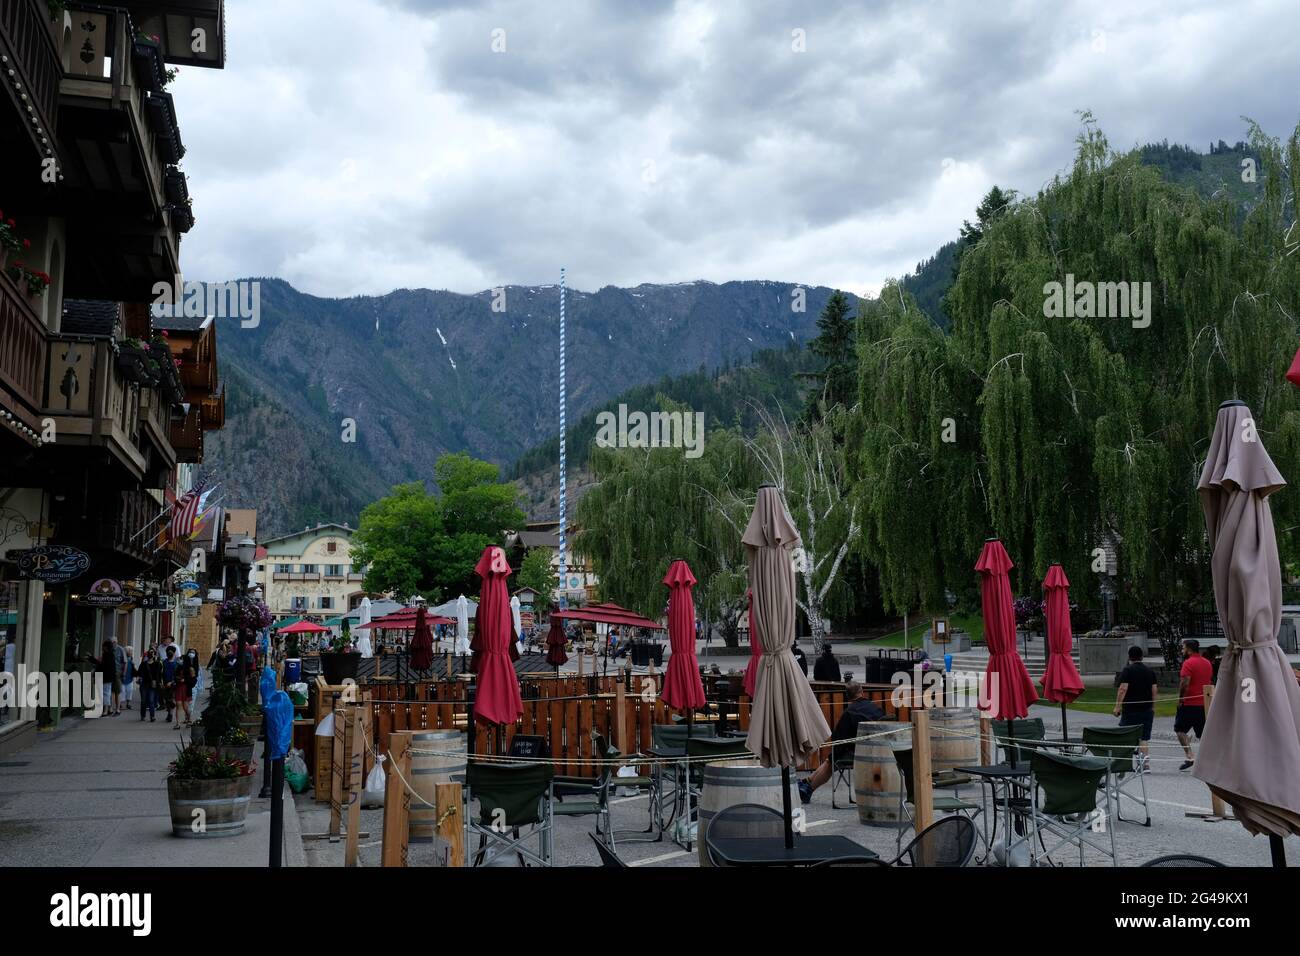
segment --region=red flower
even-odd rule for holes
[[[11,218],[7,220],[7,225],[13,228],[16,228],[16,221]]]
[[[23,248],[26,250],[30,250],[31,246],[30,240],[24,238],[23,243]]]

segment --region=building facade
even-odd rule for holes
[[[364,569],[352,566],[351,539],[354,530],[344,524],[322,524],[302,531],[263,540],[255,568],[256,580],[263,590],[265,602],[278,620],[307,615],[329,619],[344,615],[358,605],[365,594],[362,588]]]
[[[576,528],[571,526],[568,533],[569,550],[566,554],[564,580],[558,580],[556,589],[552,597],[557,606],[562,596],[570,606],[598,601],[598,578],[591,563],[585,556],[574,552],[571,545]],[[523,530],[507,535],[506,547],[512,551],[516,564],[526,552],[535,548],[547,548],[551,553],[552,571],[558,576],[559,570],[559,520],[539,520],[528,523]]]

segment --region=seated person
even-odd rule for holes
[[[849,702],[831,734],[834,741],[851,740],[857,737],[859,723],[865,721],[878,721],[884,719],[884,714],[880,707],[867,697],[866,687],[851,681],[846,687],[846,696]],[[834,746],[832,760],[822,762],[810,777],[798,783],[802,804],[810,803],[814,791],[830,779],[834,762],[852,760],[853,744],[842,744]]]

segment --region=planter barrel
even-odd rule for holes
[[[221,744],[217,748],[218,759],[235,759],[251,765],[254,757],[255,743],[240,745]]]
[[[780,767],[764,768],[752,757],[706,763],[702,771],[703,788],[699,798],[697,843],[700,867],[712,867],[705,841],[709,824],[713,817],[726,808],[742,804],[756,804],[784,812],[781,790],[782,774]],[[792,808],[801,806],[793,773],[790,782],[790,798]],[[760,834],[769,834],[772,826],[769,818],[755,822],[755,831]]]
[[[174,836],[192,839],[216,838],[235,835],[243,830],[250,801],[254,775],[229,779],[209,780],[184,780],[168,777],[168,799]]]

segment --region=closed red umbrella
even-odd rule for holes
[[[744,692],[753,700],[758,667],[762,656],[762,648],[757,629],[755,617],[753,613],[753,597],[752,590],[747,592],[749,635],[751,654],[750,660],[747,665],[743,681]]]
[[[1066,704],[1076,699],[1084,691],[1084,684],[1072,659],[1072,633],[1069,606],[1069,582],[1060,564],[1051,564],[1044,580],[1046,625],[1047,629],[1048,657],[1042,683],[1044,698],[1061,704],[1062,737],[1067,739]]]
[[[484,551],[475,569],[482,580],[476,623],[476,669],[478,677],[475,718],[501,725],[514,722],[523,712],[517,675],[511,660],[512,622],[506,580],[511,571],[503,550],[497,546],[488,546]]]
[[[546,642],[548,650],[546,657],[546,661],[557,669],[568,661],[566,650],[567,639],[561,619],[552,616]]]
[[[974,569],[981,574],[981,592],[985,639],[990,656],[986,671],[986,678],[991,696],[991,718],[1007,719],[1009,736],[1011,719],[1027,717],[1029,705],[1039,698],[1026,668],[1016,649],[1015,634],[1015,619],[1008,573],[1013,565],[1002,543],[997,538],[988,538]]]
[[[433,644],[432,631],[428,623],[426,608],[421,605],[417,610],[415,618],[414,635],[410,643],[409,656],[409,665],[417,671],[427,671],[432,667],[433,659]]]
[[[670,588],[668,623],[671,655],[664,681],[662,696],[667,705],[676,709],[692,711],[705,705],[706,701],[695,652],[695,610],[692,591],[696,579],[685,561],[678,559],[671,563],[663,582]]]

